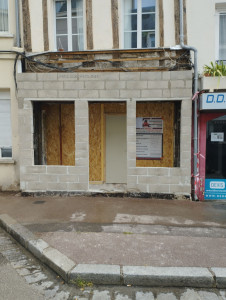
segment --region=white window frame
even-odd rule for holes
[[[137,0],[138,5],[137,6],[137,48],[128,48],[131,49],[142,49],[142,0]],[[121,0],[121,7],[122,15],[121,13],[122,19],[122,23],[121,21],[122,26],[121,35],[122,46],[125,50],[125,46],[124,41],[125,43],[124,36],[125,31],[124,28],[125,24],[124,23],[124,18],[125,14],[124,7],[124,0]],[[146,30],[148,31],[152,31],[155,35],[155,46],[150,48],[155,48],[157,44],[157,26],[158,22],[157,21],[158,17],[157,8],[157,0],[155,0],[155,29],[153,30]],[[143,48],[146,49],[148,48]]]
[[[8,30],[6,31],[0,31],[0,35],[3,36],[5,35],[8,36],[10,31],[9,26],[9,10],[10,12],[9,6],[9,2],[10,1],[6,0],[7,1],[8,11]]]
[[[9,130],[10,132],[10,138],[11,142],[10,143],[5,145],[3,143],[2,145],[0,140],[0,158],[2,160],[11,159],[12,157],[13,156],[9,157],[2,157],[2,148],[11,148],[12,150],[12,132],[11,115],[11,108],[10,93],[6,91],[0,91],[0,103],[3,100],[8,102],[9,104],[9,121],[8,119],[10,126]]]
[[[215,41],[215,46],[216,56],[215,54],[216,61],[219,61],[220,59],[220,42],[219,38],[220,34],[220,15],[226,15],[226,3],[218,3],[220,4],[216,4],[216,14],[215,31],[216,36]]]
[[[76,50],[72,50],[72,35],[73,37],[72,30],[72,26],[71,7],[71,0],[66,0],[67,2],[67,26],[68,30],[67,34],[63,34],[68,36],[68,50],[66,51],[78,51]],[[56,4],[57,0],[55,0],[54,1],[54,37],[55,51],[58,51],[57,46],[57,42],[56,35],[57,37],[56,30]],[[83,0],[83,48],[85,48],[86,35],[85,34],[85,13],[84,15],[85,9],[85,1]],[[77,50],[80,51],[85,50],[83,49],[81,50]],[[58,0],[59,1],[61,0]]]

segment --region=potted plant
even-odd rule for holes
[[[225,65],[222,60],[221,62],[214,62],[216,63],[211,62],[210,65],[205,65],[204,67],[203,76],[201,80],[201,89],[204,90],[210,90],[211,92],[218,89],[223,90],[225,89],[226,91],[226,65]]]

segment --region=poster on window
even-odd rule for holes
[[[136,155],[137,159],[161,159],[163,155],[163,122],[162,118],[147,118],[139,117],[137,118],[136,119]]]

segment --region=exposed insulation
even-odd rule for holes
[[[170,102],[139,102],[136,106],[136,117],[161,117],[163,120],[163,158],[160,160],[136,160],[136,167],[174,167],[173,156],[174,134],[174,103]]]
[[[67,166],[75,165],[75,124],[74,109],[74,105],[73,103],[67,104],[61,104],[61,124],[62,144],[62,165],[69,165]]]
[[[115,102],[107,103],[101,102],[103,103],[90,103],[89,106],[89,150],[90,148],[89,155],[89,181],[105,181],[104,175],[105,171],[103,168],[105,168],[105,147],[103,147],[103,143],[105,145],[105,114],[126,114],[126,102]],[[104,120],[102,123],[101,120]],[[102,105],[102,110],[101,108]]]

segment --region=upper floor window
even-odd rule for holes
[[[65,51],[79,51],[84,49],[83,14],[83,0],[56,0],[55,3],[56,30],[56,44],[57,50],[63,49]]]
[[[219,16],[219,60],[223,60],[226,64],[226,13],[220,13]]]
[[[8,26],[8,0],[0,0],[0,32],[7,32],[9,31]]]
[[[156,4],[156,0],[124,0],[124,48],[148,48],[155,47],[155,20]]]

